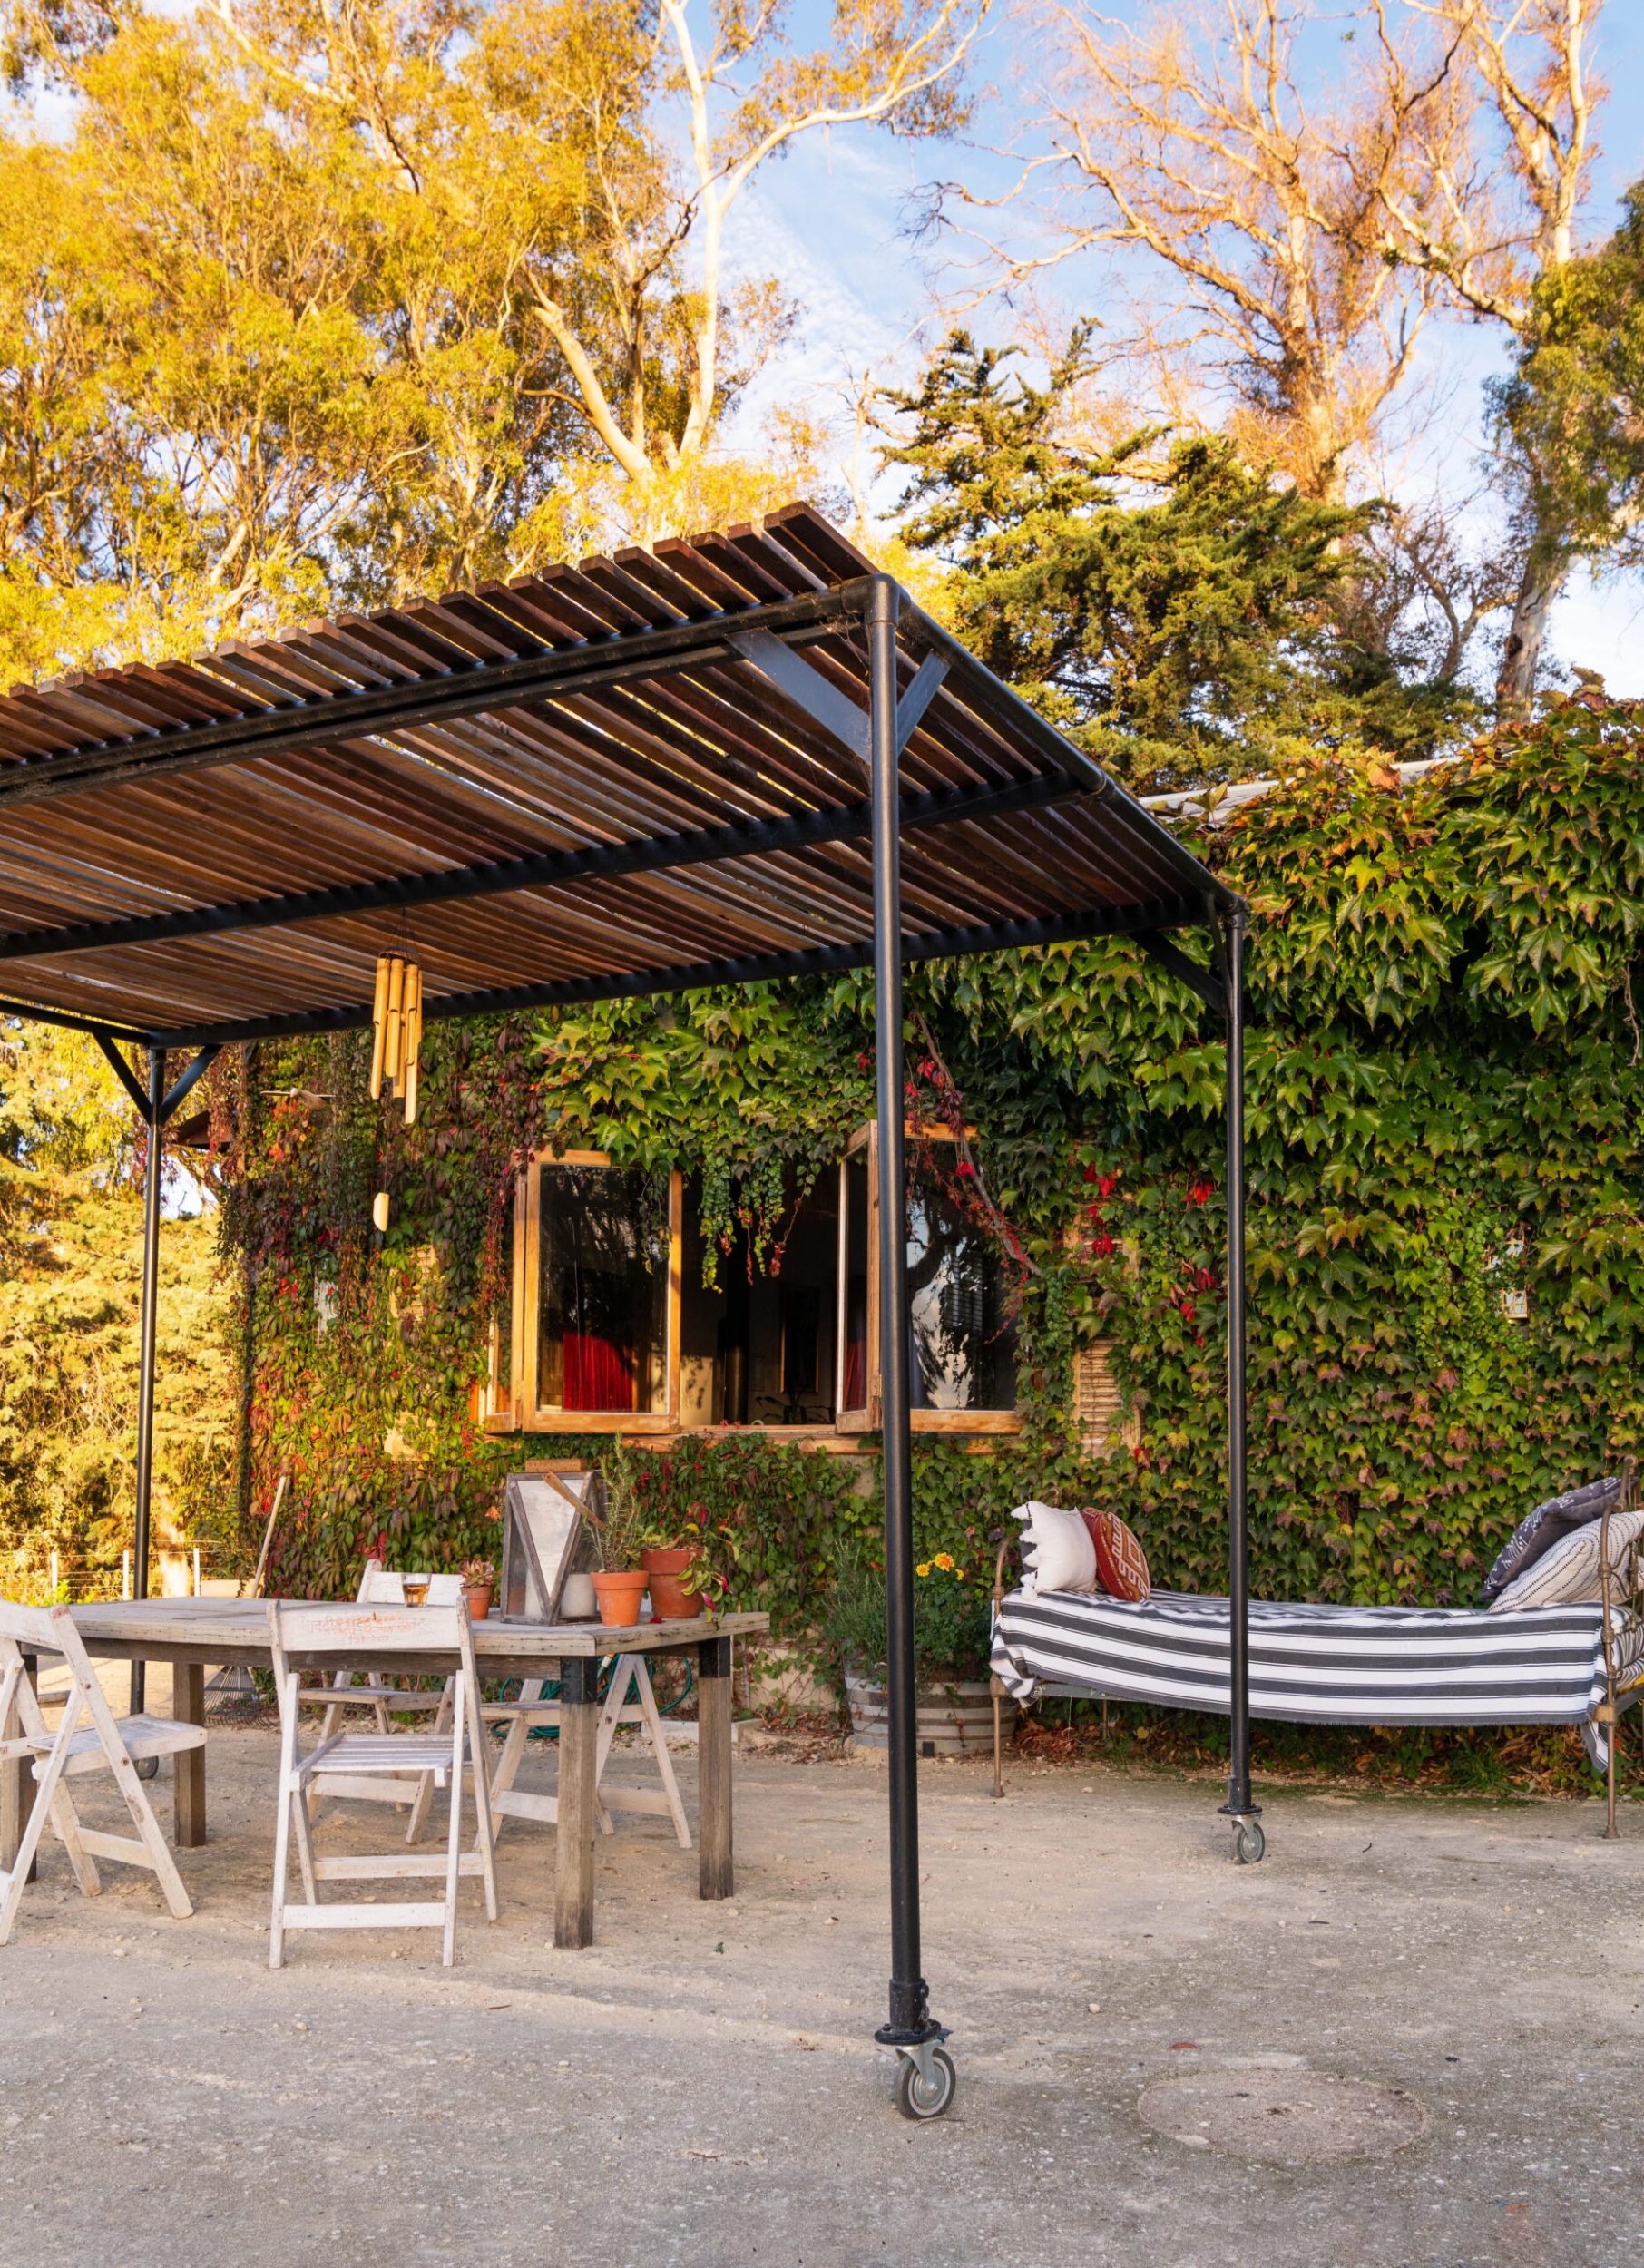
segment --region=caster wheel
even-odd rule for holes
[[[1258,1822],[1252,1820],[1240,1820],[1235,1823],[1234,1839],[1234,1857],[1237,1863],[1246,1865],[1259,1863],[1265,1855],[1265,1834]]]
[[[931,2080],[925,2080],[917,2063],[908,2055],[899,2056],[895,2094],[897,2110],[911,2120],[931,2120],[944,2116],[951,2107],[956,2091],[956,2073],[954,2060],[946,2049],[939,2046],[930,2050]]]
[[[152,1781],[159,1776],[160,1760],[158,1755],[135,1759],[133,1769],[140,1780]]]

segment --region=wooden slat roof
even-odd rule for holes
[[[872,934],[864,612],[873,566],[808,506],[764,522],[362,616],[345,616],[181,663],[135,667],[15,689],[0,699],[0,1003],[174,1045],[346,1026],[368,1021],[375,957],[400,950],[421,963],[429,1016],[866,963]],[[1206,920],[1234,899],[1162,826],[904,599],[897,663],[903,696],[945,670],[903,753],[903,906],[913,957],[1115,930],[1152,933]]]

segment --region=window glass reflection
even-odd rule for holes
[[[927,1176],[915,1174],[910,1187],[907,1247],[911,1407],[936,1411],[1012,1411],[1016,1400],[1017,1334],[1014,1318],[1009,1318],[1003,1272],[993,1239],[966,1218],[941,1187]]]
[[[540,1166],[539,1403],[543,1409],[643,1414],[664,1413],[667,1406],[667,1334],[670,1244],[667,1177],[615,1168],[549,1162]]]

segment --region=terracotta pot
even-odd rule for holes
[[[489,1616],[494,1596],[494,1584],[476,1585],[464,1585],[463,1595],[471,1620],[486,1619]]]
[[[598,1601],[601,1623],[612,1627],[631,1627],[638,1623],[641,1603],[649,1579],[642,1569],[618,1572],[600,1571],[592,1577]]]
[[[649,1549],[641,1555],[650,1589],[653,1617],[663,1619],[691,1618],[702,1614],[703,1603],[701,1593],[686,1589],[681,1579],[696,1554],[687,1548]]]

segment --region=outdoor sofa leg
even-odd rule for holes
[[[700,1896],[705,1900],[725,1899],[734,1895],[732,1813],[732,1640],[723,1637],[704,1642],[699,1648],[699,1707]]]
[[[206,1749],[203,1744],[177,1753],[173,1759],[175,1842],[178,1848],[197,1848],[206,1843]],[[172,1718],[202,1727],[205,1722],[204,1666],[197,1663],[176,1663],[172,1670]]]
[[[561,1950],[581,1950],[592,1944],[593,1937],[594,1837],[596,1820],[597,1741],[601,1713],[596,1661],[592,1656],[567,1656],[562,1658],[558,1764],[554,1944]]]

